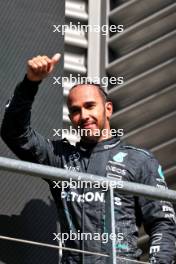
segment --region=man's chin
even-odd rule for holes
[[[101,136],[91,135],[82,135],[81,140],[88,143],[95,143],[99,141],[100,137]]]

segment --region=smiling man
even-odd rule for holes
[[[99,142],[103,140],[107,139],[111,136],[110,133],[110,118],[112,114],[112,103],[106,99],[106,95],[100,87],[99,85],[93,84],[78,84],[71,89],[68,98],[67,103],[69,111],[69,116],[73,126],[78,129],[78,126],[82,132],[83,130],[82,137],[82,141],[93,143],[94,142]]]
[[[167,189],[161,167],[158,162],[150,152],[122,143],[118,136],[111,136],[110,119],[113,109],[112,104],[108,99],[106,94],[99,85],[91,84],[78,84],[71,89],[67,101],[70,119],[74,127],[84,130],[80,141],[73,147],[66,139],[55,141],[46,139],[30,127],[30,114],[33,102],[41,82],[52,71],[60,56],[57,54],[50,59],[46,56],[38,56],[28,61],[27,73],[24,79],[17,87],[11,101],[7,106],[1,130],[2,137],[11,150],[21,159],[37,163],[44,164],[76,171],[90,173],[122,181],[131,181]],[[74,187],[70,184],[67,188],[61,188],[62,184],[52,181],[48,181],[58,210],[58,216],[60,221],[62,234],[55,234],[54,239],[62,240],[64,246],[95,252],[105,253],[107,242],[104,237],[108,235],[110,240],[112,236],[116,236],[116,248],[117,256],[134,260],[139,260],[142,251],[137,247],[138,229],[142,223],[150,238],[149,259],[150,263],[174,264],[176,221],[174,211],[172,206],[169,202],[152,200],[131,195],[119,194],[117,189],[114,196],[116,234],[107,234],[105,228],[105,221],[108,216],[105,211],[105,190],[87,185]],[[106,258],[74,252],[64,251],[61,263],[68,264],[82,263],[87,264],[106,264]],[[129,261],[118,260],[118,263],[134,263]]]

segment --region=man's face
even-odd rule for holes
[[[68,97],[68,106],[70,114],[69,115],[71,121],[74,127],[77,128],[83,129],[87,131],[82,137],[83,140],[88,141],[100,141],[104,139],[109,137],[108,133],[110,128],[109,119],[112,113],[112,102],[105,102],[98,87],[93,85],[82,84],[84,85],[78,85],[71,90]],[[104,129],[108,130],[107,131],[107,136],[102,136],[100,132]],[[98,133],[99,130],[99,135]]]

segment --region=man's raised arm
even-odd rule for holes
[[[12,151],[21,159],[28,161],[46,164],[50,164],[51,162],[49,153],[52,153],[51,149],[52,147],[51,143],[31,128],[30,124],[31,110],[33,102],[39,86],[40,82],[50,74],[54,68],[54,66],[58,63],[60,58],[60,54],[55,54],[51,59],[46,56],[38,56],[28,61],[27,66],[27,73],[21,83],[17,85],[13,96],[11,100],[7,103],[4,117],[1,128],[1,137]]]

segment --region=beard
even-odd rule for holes
[[[105,116],[104,114],[101,123],[102,124],[98,124],[98,120],[91,120],[93,121],[88,123],[90,124],[86,126],[86,123],[81,124],[79,131],[79,134],[82,140],[92,142],[98,142],[102,136],[102,131],[106,130],[105,129]],[[108,134],[108,131],[107,132]]]

